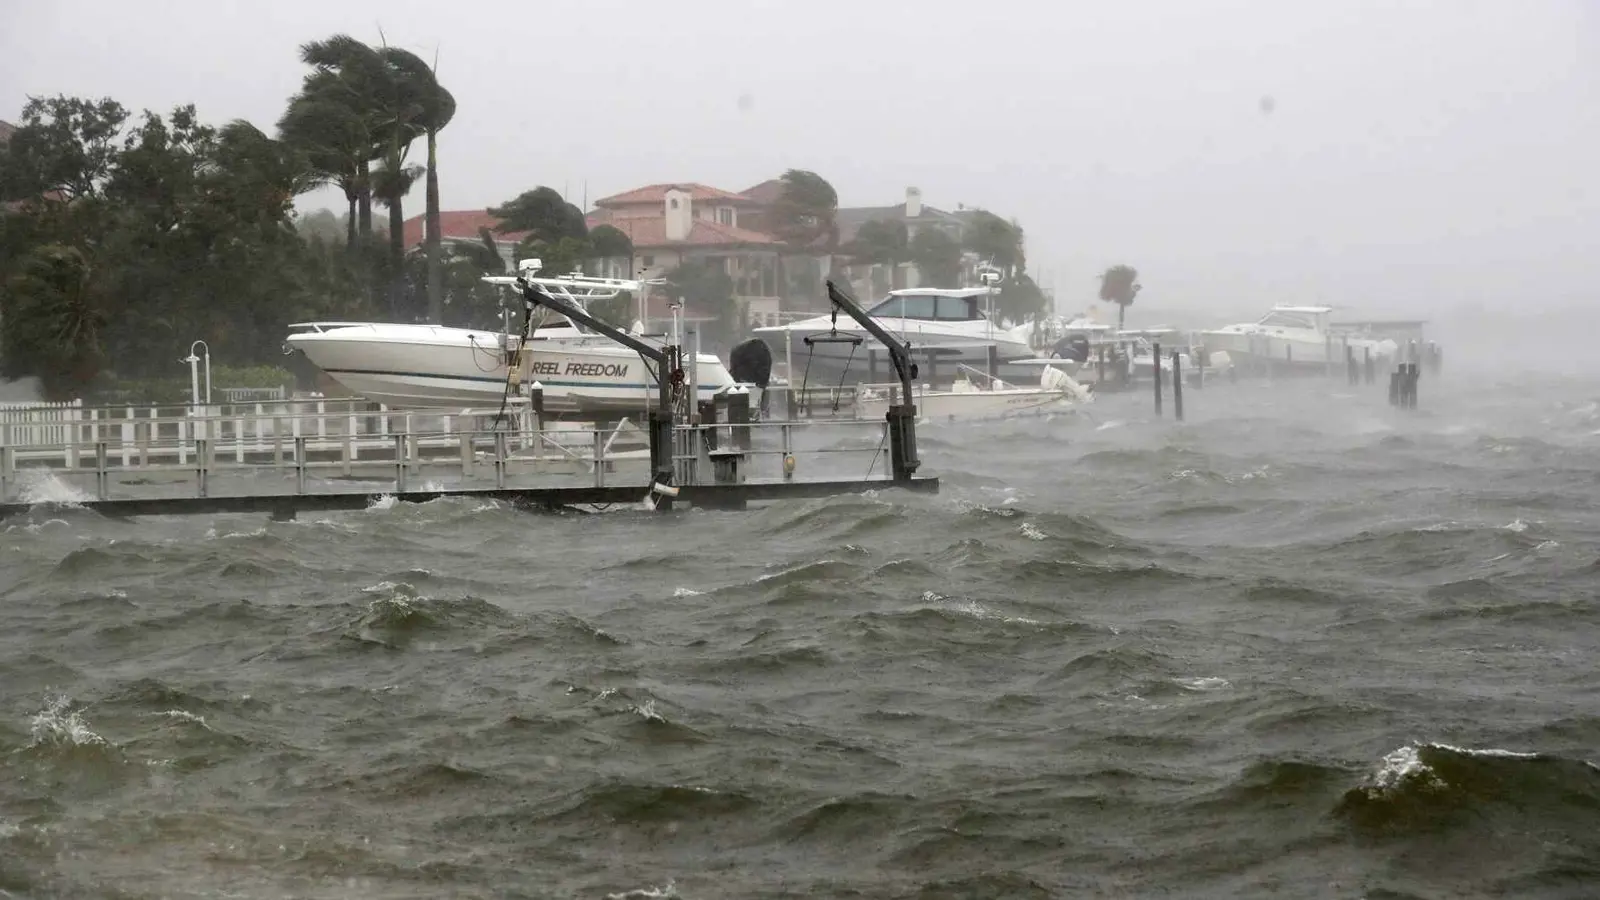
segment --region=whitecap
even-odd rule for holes
[[[1175,681],[1186,690],[1201,692],[1214,691],[1231,687],[1231,683],[1226,679],[1219,677],[1207,676],[1203,677],[1182,678]]]
[[[1020,525],[1019,531],[1023,536],[1031,540],[1038,541],[1043,541],[1047,539],[1047,535],[1030,523],[1025,522]]]
[[[675,887],[675,881],[669,880],[666,884],[660,887],[654,886],[607,894],[605,900],[665,900],[665,898],[676,898],[680,897]]]
[[[169,719],[195,724],[206,730],[210,730],[208,725],[204,717],[179,709],[170,709],[163,712],[155,714]]]
[[[49,701],[44,709],[34,715],[31,721],[31,746],[37,747],[52,746],[76,746],[107,745],[107,741],[89,728],[80,711],[71,709],[71,699],[62,694]]]

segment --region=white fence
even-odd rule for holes
[[[80,399],[67,402],[49,403],[0,403],[0,424],[9,435],[9,442],[16,445],[45,445],[64,444],[72,440],[72,426],[83,419],[83,403]]]

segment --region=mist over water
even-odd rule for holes
[[[940,496],[876,495],[776,504],[741,513],[538,515],[467,501],[399,504],[281,524],[246,516],[118,522],[57,505],[4,525],[0,594],[0,888],[20,896],[844,896],[1584,896],[1600,876],[1600,775],[1593,765],[1600,725],[1592,700],[1600,530],[1592,448],[1600,436],[1600,380],[1507,378],[1453,370],[1423,383],[1417,412],[1390,410],[1382,388],[1313,380],[1215,385],[1186,394],[1188,422],[1153,421],[1147,396],[1103,397],[1083,415],[986,427],[923,426],[924,463],[946,479]]]

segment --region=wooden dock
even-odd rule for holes
[[[474,497],[536,508],[638,506],[650,496],[649,450],[643,432],[625,420],[615,424],[543,422],[524,407],[499,417],[496,410],[464,410],[454,413],[395,412],[351,401],[283,401],[237,407],[90,409],[66,406],[0,410],[0,518],[22,514],[39,506],[67,504],[111,516],[254,513],[289,519],[299,512],[364,508],[381,496],[419,503],[446,497]],[[918,491],[938,491],[938,478],[891,479],[886,452],[886,423],[842,420],[674,425],[672,437],[674,504],[739,509],[750,503],[901,487]]]

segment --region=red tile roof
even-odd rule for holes
[[[0,120],[0,143],[4,143],[8,141],[11,136],[18,130],[18,127],[8,122]]]
[[[782,196],[784,189],[784,182],[780,179],[775,178],[764,181],[741,192],[743,196],[747,197],[763,205],[770,205],[774,203]]]
[[[479,241],[479,228],[488,227],[493,231],[502,220],[482,210],[440,211],[440,233],[442,239]],[[421,246],[424,236],[424,216],[419,215],[405,221],[403,231],[405,247]],[[502,234],[496,231],[495,240],[507,243],[519,243],[529,232],[510,232]]]
[[[667,241],[664,215],[649,215],[640,210],[598,210],[587,217],[587,226],[592,229],[602,224],[610,224],[627,234],[637,250],[673,247],[772,245],[780,242],[766,234],[698,218],[694,219],[688,239],[683,241]],[[484,211],[466,210],[462,211],[441,211],[441,237],[448,240],[478,241],[480,227],[496,228],[501,220]],[[423,216],[414,216],[404,223],[403,237],[406,247],[420,246],[424,238]],[[496,241],[518,244],[529,232],[495,233]]]
[[[600,210],[587,218],[590,229],[602,224],[610,224],[628,235],[636,250],[676,247],[739,246],[763,246],[779,244],[778,240],[767,234],[722,224],[707,219],[693,218],[688,238],[680,241],[669,241],[666,236],[666,216],[616,215],[607,210]]]
[[[702,184],[689,182],[653,184],[594,201],[596,207],[632,206],[650,204],[660,205],[664,202],[666,191],[673,189],[684,190],[690,194],[691,202],[721,201],[733,205],[753,205],[757,202],[748,197]]]

